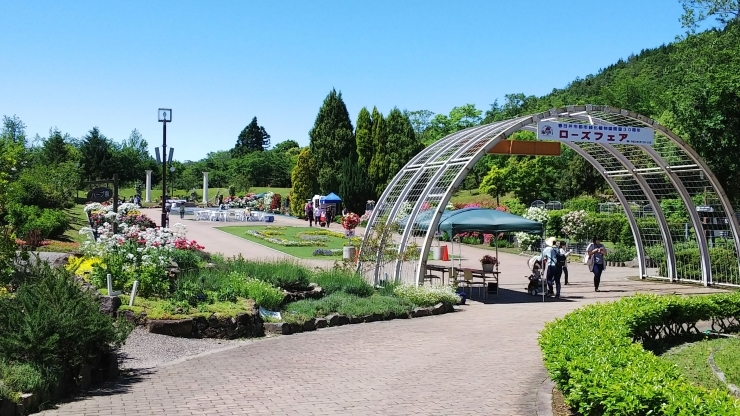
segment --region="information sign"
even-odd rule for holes
[[[87,197],[88,201],[93,202],[105,202],[113,197],[113,191],[108,188],[100,187],[102,188],[96,188],[92,190],[87,193]]]
[[[652,146],[654,143],[654,130],[650,128],[640,127],[591,125],[591,124],[566,123],[555,121],[539,121],[537,127],[537,138],[540,140],[552,140],[574,142],[586,142],[599,143],[611,145],[616,144],[627,144],[647,146]]]

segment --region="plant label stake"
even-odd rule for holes
[[[129,306],[133,306],[134,304],[135,297],[137,292],[139,283],[138,280],[135,280],[133,284],[133,286],[130,298],[129,305]]]
[[[111,274],[107,274],[107,286],[108,296],[113,296],[113,289],[112,280],[112,276]]]

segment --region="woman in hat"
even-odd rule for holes
[[[595,235],[586,250],[589,256],[590,268],[594,275],[594,287],[596,292],[599,292],[599,288],[601,276],[606,264],[604,258],[607,253],[606,248],[602,245],[599,237]]]
[[[548,295],[553,295],[559,299],[561,287],[560,278],[561,270],[559,270],[557,265],[559,250],[555,237],[550,237],[545,242],[547,246],[542,253],[542,269],[546,271],[546,279],[548,287]],[[555,285],[555,293],[553,293],[553,282]]]

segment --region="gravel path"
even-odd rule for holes
[[[120,352],[122,363],[121,368],[131,370],[149,369],[172,363],[183,361],[188,358],[245,345],[254,342],[254,340],[197,339],[173,337],[149,333],[145,328],[137,327],[130,335]]]

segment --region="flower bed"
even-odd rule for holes
[[[313,251],[313,256],[338,256],[343,254],[343,249],[318,249]]]
[[[245,234],[262,239],[268,242],[282,246],[289,247],[306,247],[317,246],[321,247],[326,245],[325,243],[318,241],[301,241],[289,240],[281,238],[276,238],[272,237],[268,234],[265,234],[265,231],[247,230]]]
[[[671,342],[700,335],[695,323],[702,321],[711,321],[713,328],[723,331],[737,330],[740,316],[740,293],[690,297],[639,295],[611,303],[586,306],[550,323],[546,324],[539,341],[546,367],[552,379],[562,391],[568,405],[582,415],[647,415],[651,414],[714,415],[732,415],[740,413],[740,402],[730,397],[726,391],[708,390],[695,386],[672,364],[656,356],[649,349],[657,349]]]

